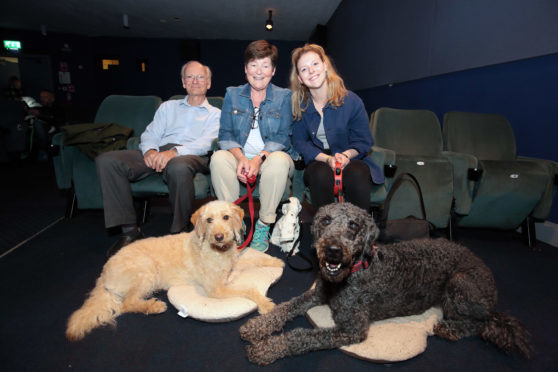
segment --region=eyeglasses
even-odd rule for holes
[[[186,81],[192,81],[196,79],[201,82],[203,82],[205,80],[205,76],[200,74],[201,75],[187,75],[184,77]]]
[[[255,108],[254,110],[254,114],[251,116],[252,120],[251,125],[251,129],[255,129],[259,127],[259,121],[261,121],[262,117],[261,113],[260,112],[260,108]]]

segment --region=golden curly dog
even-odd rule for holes
[[[232,290],[225,285],[228,277],[239,256],[237,245],[239,239],[244,211],[233,203],[222,201],[213,201],[204,205],[193,214],[191,220],[195,227],[193,232],[139,240],[123,248],[108,260],[95,286],[81,308],[74,312],[68,320],[66,336],[69,341],[78,341],[94,328],[105,325],[116,325],[115,317],[127,312],[135,312],[147,314],[157,314],[166,311],[167,307],[166,303],[150,296],[157,290],[168,290],[171,286],[193,284],[201,286],[208,296],[217,298],[244,297],[256,302],[260,313],[266,313],[275,306],[272,301],[253,288],[247,288],[243,290]],[[284,262],[278,258],[269,257],[262,259],[255,259],[254,266],[284,267]]]

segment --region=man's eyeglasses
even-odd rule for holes
[[[200,74],[201,75],[187,75],[184,77],[186,81],[194,81],[196,79],[201,82],[203,82],[205,80],[205,76]]]

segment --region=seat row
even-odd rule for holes
[[[385,170],[386,184],[372,186],[371,203],[375,207],[381,205],[390,189],[393,177],[402,172],[409,172],[415,175],[422,188],[427,218],[436,228],[448,228],[451,233],[452,225],[512,229],[526,222],[533,230],[532,219],[545,220],[549,213],[557,185],[558,163],[550,161],[517,156],[514,134],[509,122],[502,115],[455,112],[445,113],[442,127],[435,113],[427,110],[410,110],[381,108],[371,113],[370,126],[375,143],[369,155],[373,161]],[[73,146],[64,146],[64,134],[56,134],[52,144],[61,150],[53,159],[59,189],[73,189],[67,215],[71,216],[77,206],[81,209],[102,209],[102,197],[94,162]],[[134,129],[133,137],[128,140],[127,149],[138,149],[139,136],[150,122],[162,100],[154,96],[132,96],[110,95],[102,102],[94,119],[95,123],[116,123]],[[168,194],[168,189],[160,176],[156,174],[131,184],[133,195],[144,200],[144,221],[149,197]],[[389,218],[403,218],[409,215],[420,215],[414,189],[404,189],[392,199]],[[210,175],[197,174],[194,180],[196,199],[213,196]],[[302,199],[304,192],[301,169],[294,174],[293,186],[288,192]],[[221,108],[223,97],[207,97],[211,105]],[[170,99],[179,99],[185,96],[174,96]]]
[[[544,220],[548,217],[557,186],[558,163],[552,161],[532,158],[517,155],[515,137],[509,121],[501,115],[464,112],[449,112],[444,115],[442,126],[434,113],[427,110],[408,110],[388,108],[381,108],[371,113],[370,124],[375,143],[372,154],[378,164],[383,165],[388,177],[390,171],[396,175],[401,172],[410,172],[417,178],[422,188],[425,204],[427,219],[438,228],[451,227],[452,223],[465,227],[483,227],[503,229],[513,229],[523,224],[530,231],[529,244],[534,242],[534,220]],[[411,214],[420,216],[414,189],[410,189],[400,195],[393,213],[389,218],[402,218]],[[382,188],[377,189],[375,198],[379,200],[389,187],[390,178]]]

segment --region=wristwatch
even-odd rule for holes
[[[266,157],[265,153],[260,153],[259,155],[263,163],[266,159]]]

